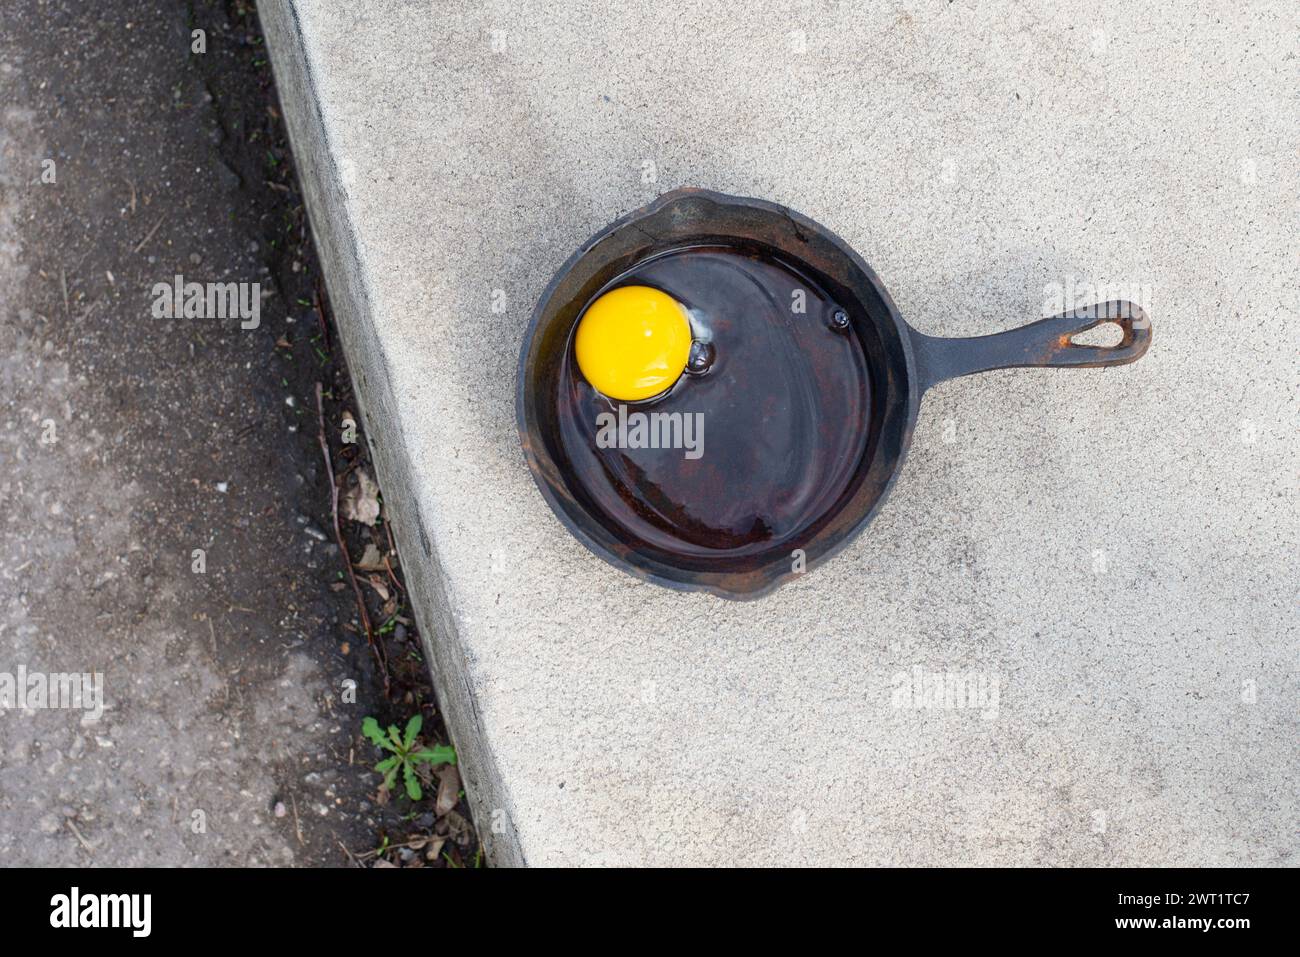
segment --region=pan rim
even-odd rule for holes
[[[834,557],[862,532],[885,502],[904,464],[918,412],[920,393],[917,364],[910,326],[905,322],[879,276],[847,242],[820,223],[788,207],[767,200],[733,195],[700,188],[682,187],[663,194],[607,224],[576,249],[555,272],[538,299],[522,338],[516,370],[516,426],[526,467],[548,507],[565,528],[591,552],[622,571],[640,579],[681,592],[705,592],[729,600],[757,600],[804,574],[791,568],[781,571],[769,564],[747,572],[690,572],[693,577],[685,581],[658,572],[658,566],[672,568],[671,563],[656,561],[652,567],[632,549],[621,555],[576,522],[546,476],[530,431],[527,372],[538,329],[559,286],[586,255],[607,237],[624,227],[657,214],[676,202],[701,199],[723,206],[738,206],[758,209],[787,219],[797,231],[804,227],[827,241],[870,283],[896,333],[905,368],[906,389],[893,397],[894,405],[903,404],[901,431],[892,467],[869,507],[859,516],[849,516],[852,524],[816,557],[819,565]],[[849,509],[853,503],[846,503],[828,514],[834,516]],[[869,471],[879,451],[865,465]]]

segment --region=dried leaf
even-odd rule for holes
[[[362,554],[360,561],[355,564],[356,568],[366,571],[383,571],[385,567],[382,556],[377,546],[372,543],[367,543]]]
[[[472,828],[467,819],[454,810],[448,812],[443,819],[447,822],[450,834],[457,844],[464,846],[468,844],[472,835]]]
[[[378,499],[379,491],[378,486],[363,469],[357,469],[356,474],[356,483],[348,492],[344,500],[345,516],[349,519],[373,527],[380,516],[380,507]]]
[[[382,579],[375,575],[370,575],[366,580],[369,585],[376,591],[382,601],[389,601],[390,594]]]
[[[459,801],[460,779],[456,766],[449,766],[439,773],[439,783],[435,805],[435,814],[441,817],[453,810]]]

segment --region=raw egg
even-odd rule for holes
[[[685,307],[667,293],[648,286],[630,285],[614,289],[597,298],[588,308],[579,323],[575,339],[576,360],[583,375],[598,392],[614,400],[635,401],[651,398],[667,391],[682,375],[691,352],[692,334]]]

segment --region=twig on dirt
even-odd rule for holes
[[[318,412],[319,442],[325,461],[331,492],[331,506],[334,531],[354,594],[362,626],[381,673],[386,698],[391,691],[387,665],[382,650],[376,641],[360,587],[355,576],[347,546],[341,531],[338,508],[339,490],[335,478],[325,425],[323,406],[323,388],[321,382],[316,382],[315,395]]]
[[[325,315],[324,299],[322,292],[320,278],[316,280],[314,291],[314,302],[322,336],[323,343],[327,351],[332,351],[330,341],[328,326]]]
[[[359,466],[363,462],[359,456],[346,465],[338,474],[338,479],[341,483],[352,470]]]
[[[295,795],[291,791],[290,795],[293,809],[296,836],[299,844],[305,846],[305,842],[303,838]]]
[[[89,853],[93,855],[94,849],[77,827],[71,819],[65,819],[65,822],[84,849]]]
[[[63,300],[65,308],[65,315],[70,315],[70,309],[66,275],[66,271],[61,268],[60,272],[60,276]]]
[[[386,521],[383,523],[386,534],[389,548],[388,553],[384,557],[384,564],[393,583],[401,592],[406,593],[406,589],[398,579],[389,561],[388,554],[396,554],[396,550],[390,522]]]
[[[139,253],[145,245],[154,235],[162,224],[166,217],[164,215],[145,236],[133,250],[135,253]]]
[[[411,848],[418,849],[427,845],[431,839],[427,837],[423,837],[415,840],[398,843],[390,843],[383,848],[383,853],[392,850],[398,850],[406,848]],[[378,849],[372,849],[361,853],[354,858],[355,860],[366,861],[379,857],[382,852]]]
[[[341,840],[336,839],[336,842],[355,867],[364,867],[361,863],[351,851],[343,844]]]
[[[383,559],[384,564],[390,579],[399,591],[405,594],[406,590],[397,577],[389,561],[389,558],[386,554]]]

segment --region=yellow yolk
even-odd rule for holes
[[[692,337],[685,309],[667,293],[645,286],[626,286],[607,292],[591,304],[579,323],[575,340],[576,358],[582,374],[597,391],[615,400],[634,401],[656,396],[670,388],[683,373],[690,353]]]

